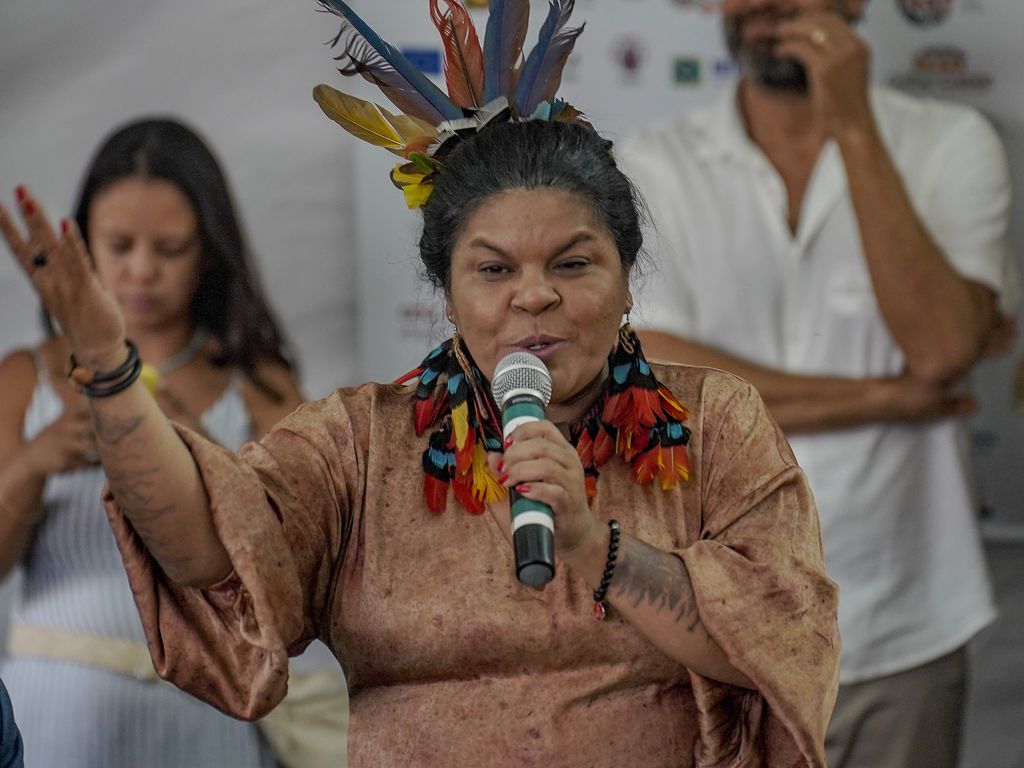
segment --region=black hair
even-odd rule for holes
[[[458,143],[442,160],[443,168],[437,175],[432,195],[422,209],[424,221],[419,247],[427,278],[438,288],[448,289],[453,247],[468,216],[489,197],[513,189],[549,188],[572,192],[590,204],[615,241],[624,273],[629,274],[641,253],[643,241],[642,225],[646,220],[645,208],[637,190],[616,165],[611,142],[601,137],[590,127],[582,124],[533,120],[488,127]]]
[[[220,344],[212,363],[218,367],[239,367],[257,387],[277,401],[282,395],[257,375],[258,363],[270,360],[294,371],[288,345],[270,308],[262,294],[249,249],[224,174],[216,157],[196,132],[173,118],[142,118],[124,125],[112,132],[100,146],[86,170],[73,216],[85,240],[89,243],[89,212],[96,196],[112,184],[128,177],[169,181],[188,199],[196,215],[201,252],[202,275],[190,310],[194,327],[205,327]]]

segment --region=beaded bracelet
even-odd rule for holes
[[[128,351],[128,356],[125,362],[116,369],[106,372],[93,372],[80,365],[73,354],[70,356],[68,378],[74,381],[78,386],[79,392],[91,398],[100,398],[112,396],[126,390],[140,375],[142,368],[142,362],[136,345],[130,340],[125,340]],[[95,384],[109,385],[99,387]]]
[[[610,537],[608,555],[602,578],[598,588],[594,590],[593,596],[595,602],[593,611],[596,621],[604,621],[606,614],[606,607],[604,603],[606,596],[615,568],[620,537],[620,523],[616,520],[609,521]]]

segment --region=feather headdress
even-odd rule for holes
[[[341,30],[330,44],[341,48],[339,73],[346,76],[358,75],[377,86],[400,112],[396,115],[380,105],[346,94],[322,83],[314,88],[314,98],[329,117],[361,140],[384,148],[405,159],[391,173],[392,182],[401,189],[410,208],[420,207],[428,200],[436,173],[443,167],[442,148],[493,123],[529,119],[583,122],[581,112],[554,97],[561,82],[563,68],[584,26],[567,26],[576,0],[549,0],[549,10],[532,51],[524,59],[523,48],[529,22],[529,0],[490,0],[489,16],[482,45],[470,15],[461,0],[429,0],[430,18],[442,37],[447,94],[439,88],[396,48],[383,40],[342,0],[319,0],[322,7],[343,19]]]

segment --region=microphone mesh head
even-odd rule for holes
[[[492,393],[497,404],[501,406],[506,395],[515,390],[530,390],[537,393],[545,406],[549,403],[552,391],[551,377],[543,361],[533,354],[526,352],[514,352],[505,356],[498,364],[493,375]]]

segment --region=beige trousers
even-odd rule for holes
[[[959,753],[963,707],[966,696],[967,663],[965,648],[960,648],[952,653],[916,668],[874,680],[841,686],[826,738],[826,750],[829,768],[956,768]]]

